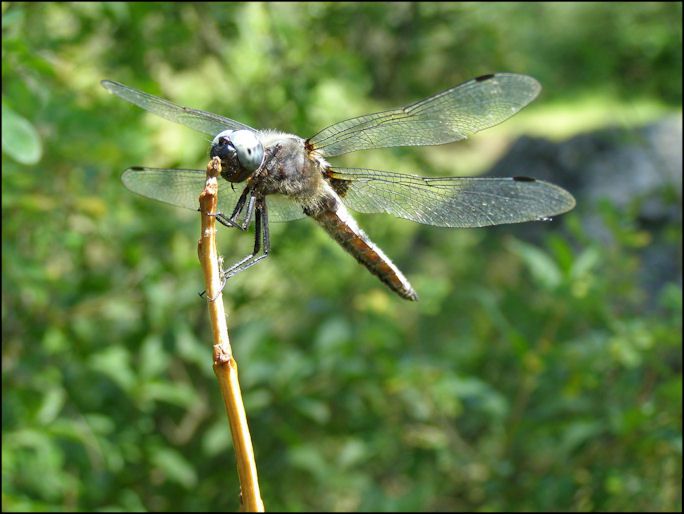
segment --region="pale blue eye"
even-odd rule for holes
[[[243,168],[249,171],[255,171],[260,167],[264,157],[264,149],[262,143],[253,131],[247,130],[236,130],[229,137],[234,146],[237,153],[237,157],[240,164]]]

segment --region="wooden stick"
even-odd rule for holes
[[[227,330],[227,326],[221,291],[221,280],[215,239],[216,227],[215,217],[206,213],[217,213],[218,176],[221,170],[220,160],[215,156],[207,165],[207,179],[205,189],[200,195],[201,227],[201,237],[198,243],[198,253],[204,271],[207,297],[214,341],[213,352],[213,367],[224,400],[235,451],[239,478],[241,489],[240,498],[242,511],[251,512],[264,512],[264,506],[260,494],[254,455],[239,385],[237,364],[233,357]]]

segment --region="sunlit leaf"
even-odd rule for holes
[[[562,275],[558,266],[547,253],[532,245],[516,240],[512,240],[508,247],[523,260],[528,270],[538,283],[548,289],[555,288],[561,283]]]
[[[20,163],[28,165],[37,163],[40,159],[42,155],[42,145],[40,137],[31,123],[25,118],[13,111],[3,100],[2,105],[2,150]]]
[[[154,451],[153,460],[155,464],[164,474],[168,479],[177,483],[186,488],[191,488],[196,484],[197,480],[196,472],[184,456],[180,453],[170,448],[158,448]]]

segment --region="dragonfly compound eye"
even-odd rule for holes
[[[235,131],[231,130],[227,130],[220,133],[213,139],[211,147],[210,156],[213,157],[218,157],[223,161],[234,161],[236,157],[236,151],[234,146],[231,141],[230,137]]]
[[[230,139],[237,153],[237,157],[240,164],[245,170],[252,172],[257,170],[262,164],[264,157],[264,150],[263,145],[255,133],[249,130],[236,130],[230,135]]]

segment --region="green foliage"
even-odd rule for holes
[[[150,116],[106,94],[98,80],[108,78],[259,127],[275,127],[307,136],[335,121],[414,100],[477,75],[499,70],[532,74],[544,85],[544,96],[530,110],[542,113],[548,99],[570,112],[575,98],[606,94],[628,109],[640,98],[681,110],[681,3],[396,4],[322,3],[293,4],[3,3],[2,306],[3,367],[2,510],[237,510],[239,489],[223,403],[211,368],[211,342],[196,251],[199,216],[136,197],[123,188],[118,175],[129,165],[204,167],[207,138]],[[226,293],[231,338],[238,365],[267,510],[680,510],[682,465],[681,274],[653,293],[642,285],[643,250],[656,236],[637,222],[634,211],[610,205],[595,209],[581,204],[536,244],[504,230],[442,230],[383,217],[359,216],[360,223],[407,274],[422,298],[417,304],[398,300],[309,221],[272,225],[272,257],[228,282]],[[462,146],[361,152],[340,162],[427,174],[454,174],[461,150],[489,154],[492,148]],[[251,235],[221,230],[219,245],[228,262],[248,253]],[[582,227],[582,215],[599,216],[610,229],[611,243],[595,241]],[[661,236],[681,249],[681,218]]]
[[[2,109],[2,124],[3,128],[2,137],[2,150],[15,160],[23,164],[36,164],[40,159],[42,153],[41,142],[35,129],[30,122],[16,113],[8,106],[3,104]]]

